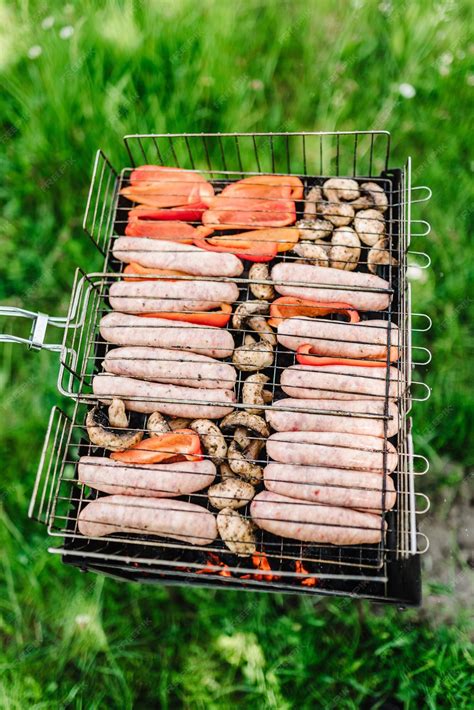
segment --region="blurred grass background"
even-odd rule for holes
[[[1,485],[0,706],[7,708],[191,707],[224,708],[231,706],[357,708],[472,708],[472,660],[467,609],[458,593],[471,583],[472,540],[458,537],[473,493],[466,493],[472,462],[472,304],[473,264],[472,117],[473,66],[472,7],[468,0],[417,3],[382,1],[163,1],[50,3],[21,1],[0,3],[0,190],[1,302],[62,316],[66,312],[74,268],[97,269],[102,260],[80,228],[94,154],[99,146],[120,166],[125,164],[121,136],[134,132],[265,131],[384,129],[392,131],[392,166],[403,165],[408,154],[414,158],[414,184],[429,184],[434,198],[414,215],[432,222],[431,235],[413,240],[412,249],[431,253],[432,269],[413,273],[413,309],[430,313],[434,328],[417,341],[433,349],[433,364],[419,375],[434,389],[430,403],[414,407],[416,450],[432,459],[432,470],[423,485],[435,503],[422,525],[427,534],[442,532],[445,559],[427,558],[425,611],[401,612],[354,602],[130,586],[69,570],[48,554],[46,532],[25,518],[49,410],[60,399],[56,390],[57,356],[2,344],[0,355],[2,481]],[[8,324],[6,329],[27,335],[25,324]]]

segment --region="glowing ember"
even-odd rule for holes
[[[310,573],[304,567],[302,562],[297,560],[295,563],[295,570],[297,574],[306,575],[306,578],[301,581],[301,584],[305,586],[315,586],[318,581],[317,577],[313,577],[307,576]]]
[[[212,553],[208,553],[209,558],[207,561],[206,566],[196,572],[196,574],[217,574],[220,576],[231,577],[232,575],[230,571],[228,566],[223,562],[220,559],[216,554]],[[216,568],[223,567],[221,571],[217,572]]]
[[[272,572],[272,569],[269,563],[266,555],[262,552],[263,553],[255,553],[252,557],[252,561],[255,567],[260,570]],[[282,577],[273,574],[259,575],[261,574],[256,574],[252,577],[259,581],[265,580],[269,581],[278,580]]]

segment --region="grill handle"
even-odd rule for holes
[[[0,306],[0,316],[28,318],[32,321],[32,325],[29,338],[24,338],[10,334],[0,333],[0,343],[17,343],[27,345],[29,349],[36,350],[46,350],[60,352],[63,347],[61,343],[46,343],[45,340],[47,328],[49,324],[61,328],[65,328],[67,324],[67,319],[60,317],[52,317],[46,314],[39,312],[35,312],[16,307]]]

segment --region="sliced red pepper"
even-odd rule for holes
[[[260,242],[260,243],[249,241],[239,240],[234,244],[226,238],[225,242],[216,242],[217,237],[206,239],[205,237],[199,236],[194,239],[195,246],[210,251],[219,252],[232,253],[242,259],[254,262],[265,262],[269,261],[275,257],[277,253],[277,245],[273,242]]]
[[[247,197],[225,197],[217,196],[212,202],[210,209],[203,213],[202,222],[207,226],[220,230],[233,229],[255,229],[275,227],[283,227],[293,224],[296,220],[295,201],[287,199],[267,199]]]
[[[224,245],[228,244],[237,248],[240,246],[247,251],[250,245],[257,245],[261,243],[275,243],[277,247],[277,252],[284,252],[294,248],[300,237],[300,230],[294,227],[284,227],[282,228],[264,228],[257,230],[251,230],[236,234],[226,235],[218,235],[209,239],[209,243],[217,245]],[[205,227],[199,228],[202,236]]]
[[[386,367],[386,363],[379,360],[359,359],[352,358],[334,357],[321,356],[314,352],[314,346],[305,342],[297,348],[296,355],[297,362],[304,365],[316,366],[345,365],[363,367]]]
[[[140,314],[140,317],[155,317],[202,325],[206,325],[216,327],[225,327],[230,319],[232,311],[232,306],[224,303],[220,305],[219,310],[206,312],[183,313],[173,312],[160,312]]]
[[[139,464],[147,464],[158,463],[166,461],[170,462],[183,461],[183,460],[192,461],[201,460],[202,454],[199,436],[193,430],[187,429],[175,430],[175,431],[158,434],[143,440],[137,444],[122,452],[115,452],[110,455],[112,459],[126,463]]]
[[[246,194],[247,196],[251,195],[257,197],[287,197],[298,200],[303,198],[303,183],[297,176],[291,175],[256,175],[228,184],[222,191],[222,195],[230,196]]]
[[[140,204],[157,208],[167,208],[202,202],[208,205],[214,195],[213,187],[200,173],[182,169],[152,165],[144,165],[132,171],[130,178],[130,186],[121,189],[120,193],[128,199]]]
[[[144,278],[124,278],[125,281],[138,281],[153,280],[153,277],[157,277],[161,280],[174,280],[173,276],[187,276],[188,274],[177,270],[163,269],[149,267],[145,267],[135,262],[132,262],[125,267],[123,274],[130,274],[143,275]],[[163,278],[165,277],[171,277],[169,278]]]
[[[135,220],[128,221],[125,231],[125,235],[132,237],[142,237],[161,240],[173,241],[188,244],[192,244],[196,231],[194,227],[182,221],[177,220],[169,221]]]
[[[139,205],[129,211],[128,215],[129,221],[136,220],[156,220],[160,221],[167,220],[179,220],[187,222],[200,222],[202,217],[203,212],[207,209],[207,205],[203,202],[197,202],[186,205],[165,209],[154,208],[144,205]]]
[[[340,302],[333,302],[335,303],[315,301],[289,296],[283,296],[272,302],[270,306],[270,318],[268,322],[272,327],[277,327],[284,320],[288,318],[301,316],[312,317],[325,316],[334,313],[342,314],[349,318],[349,322],[353,323],[360,322],[359,312],[349,304]]]

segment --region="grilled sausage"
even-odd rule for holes
[[[282,295],[298,297],[315,301],[348,303],[356,309],[366,311],[380,311],[388,308],[391,298],[389,291],[389,283],[376,275],[297,263],[282,262],[272,268],[271,277],[275,284],[275,290]],[[300,283],[304,285],[294,285]]]
[[[203,507],[179,500],[160,498],[138,498],[120,495],[113,495],[100,498],[87,504],[81,511],[78,517],[78,527],[81,534],[88,537],[100,537],[116,533],[149,534],[184,541],[196,545],[206,545],[214,541],[217,536],[217,528],[215,516]]]
[[[305,317],[294,317],[282,321],[278,326],[278,342],[291,350],[295,350],[301,345],[307,343],[312,344],[315,354],[332,357],[371,359],[386,361],[388,344],[390,336],[390,361],[395,361],[399,358],[398,343],[399,328],[394,324],[381,320],[373,320],[355,323],[348,323]]]
[[[104,370],[112,374],[152,381],[191,387],[199,387],[209,389],[233,389],[236,381],[236,370],[231,364],[225,363],[203,355],[176,350],[160,348],[134,347],[121,347],[110,350],[106,355],[103,364]]]
[[[278,536],[314,543],[327,543],[339,545],[343,545],[377,543],[381,541],[382,533],[382,517],[373,514],[360,512],[345,508],[322,505],[300,501],[268,491],[262,491],[252,501],[250,509],[253,520],[261,528]]]
[[[294,431],[340,432],[381,437],[392,437],[398,432],[398,409],[394,403],[390,402],[387,409],[388,417],[386,431],[384,422],[385,408],[385,400],[364,400],[335,402],[329,399],[325,400],[285,398],[274,402],[272,409],[266,409],[266,418],[271,427],[279,432]],[[367,417],[359,416],[367,413]]]
[[[82,456],[79,461],[78,468],[78,481],[94,489],[107,493],[134,496],[157,497],[173,497],[196,492],[211,485],[215,478],[216,472],[216,466],[210,460],[190,461],[141,465],[135,464],[125,464],[105,457]]]
[[[232,282],[206,281],[196,281],[174,282],[160,280],[150,281],[124,281],[112,283],[109,290],[109,300],[113,309],[125,313],[136,313],[167,312],[185,313],[199,311],[208,311],[218,307],[221,303],[233,303],[239,298],[239,291],[237,285]]]
[[[387,394],[390,399],[397,399],[402,396],[405,389],[403,374],[393,366],[388,369],[384,367],[361,367],[344,365],[312,366],[306,366],[298,364],[287,368],[281,374],[281,386],[284,392],[292,397],[318,399],[330,398],[335,400],[378,399],[383,399]]]
[[[268,438],[266,446],[269,457],[281,463],[323,466],[331,468],[342,468],[383,473],[386,465],[387,471],[391,472],[396,468],[398,457],[394,446],[389,442],[373,436],[368,436],[329,432],[277,432]],[[384,456],[384,447],[386,452]]]
[[[147,318],[115,312],[110,312],[102,318],[100,324],[100,333],[104,340],[119,345],[142,346],[152,346],[190,351],[221,359],[232,356],[234,348],[234,341],[230,332],[222,328],[186,323],[184,327],[182,322],[157,318]]]
[[[127,409],[131,411],[150,414],[156,411],[169,416],[192,418],[218,419],[233,411],[235,399],[235,395],[233,391],[226,389],[216,389],[210,390],[202,388],[191,388],[151,382],[106,374],[94,376],[92,384],[93,392],[103,403],[110,404],[113,398],[118,398],[123,400]],[[182,400],[187,400],[192,403],[186,403]]]
[[[271,463],[264,468],[264,480],[267,490],[289,497],[323,504],[343,507],[358,508],[364,511],[378,511],[391,509],[396,501],[396,494],[394,484],[390,477],[375,473],[317,467]]]
[[[225,276],[229,277],[238,276],[243,272],[243,264],[238,257],[230,253],[218,253],[199,248],[194,246],[170,241],[129,237],[118,237],[113,246],[113,255],[119,260],[126,263],[134,262],[146,267],[180,271],[197,276]]]

